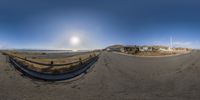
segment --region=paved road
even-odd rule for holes
[[[100,57],[100,58],[96,64],[92,66],[88,73],[77,78],[72,80],[51,83],[47,82],[42,82],[35,80],[30,79],[26,77],[22,76],[5,62],[5,57],[1,55],[0,56],[1,63],[0,68],[0,100],[65,100],[200,100],[200,52],[195,51],[190,54],[173,57],[155,58],[148,58],[132,57],[113,53],[103,52]]]

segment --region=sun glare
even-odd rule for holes
[[[73,37],[71,37],[70,40],[70,44],[74,46],[76,46],[80,44],[80,38],[75,36]]]

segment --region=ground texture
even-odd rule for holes
[[[87,74],[78,77],[72,80],[65,81],[59,82],[44,82],[28,78],[29,77],[24,76],[7,63],[6,57],[0,54],[0,100],[200,100],[200,52],[194,51],[189,54],[172,57],[154,58],[145,58],[122,55],[114,53],[103,52],[100,57],[98,61],[91,67]]]

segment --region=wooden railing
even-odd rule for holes
[[[41,79],[47,81],[58,81],[72,78],[77,76],[85,72],[86,72],[87,69],[98,60],[99,56],[100,55],[95,55],[97,56],[90,58],[92,59],[87,58],[90,59],[81,64],[79,61],[80,65],[78,67],[74,67],[73,69],[63,72],[59,73],[53,73],[39,72],[26,67],[24,67],[24,65],[19,62],[15,61],[17,60],[10,56],[8,56],[8,57],[11,64],[17,69],[26,75],[27,75],[33,78]]]
[[[94,54],[93,53],[93,57],[91,54],[88,58],[83,59],[80,57],[79,56],[79,60],[74,62],[61,64],[54,64],[54,61],[50,61],[50,63],[48,64],[34,61],[30,60],[25,57],[24,58],[22,57],[17,56],[6,53],[3,53],[3,54],[13,58],[17,58],[31,63],[39,65],[48,66],[64,66],[77,64],[81,64],[97,56],[99,56],[99,53],[98,55]]]

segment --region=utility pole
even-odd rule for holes
[[[173,49],[173,40],[171,36],[170,39],[170,49]]]

